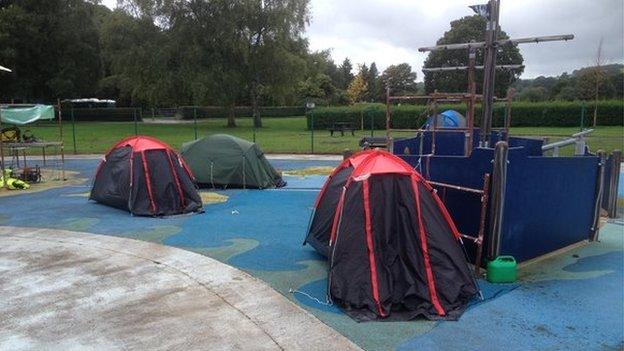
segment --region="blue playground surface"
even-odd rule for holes
[[[607,224],[600,230],[600,241],[580,247],[521,269],[519,282],[512,284],[493,284],[479,281],[486,300],[474,301],[459,321],[356,322],[333,306],[325,305],[326,261],[310,247],[302,246],[312,206],[326,176],[284,176],[289,185],[279,190],[228,190],[215,192],[228,197],[227,201],[205,205],[205,213],[164,218],[132,217],[130,213],[87,201],[93,174],[99,161],[94,160],[67,160],[66,166],[88,180],[83,184],[0,198],[0,225],[65,229],[132,238],[165,244],[204,254],[241,269],[266,282],[282,294],[311,312],[321,320],[367,350],[447,350],[452,349],[475,350],[598,350],[621,350],[624,346],[624,223],[618,220]],[[270,160],[277,169],[290,170],[321,166],[335,166],[339,162],[319,161]]]

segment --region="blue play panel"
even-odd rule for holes
[[[367,350],[533,350],[537,349],[570,350],[620,350],[623,346],[624,277],[623,226],[617,223],[608,224],[601,230],[600,242],[581,247],[524,269],[517,284],[492,284],[480,281],[485,301],[474,301],[458,322],[433,322],[429,321],[356,323],[334,306],[325,303],[326,281],[326,263],[312,248],[302,245],[313,203],[324,180],[325,176],[285,177],[288,187],[276,190],[229,190],[217,192],[228,197],[227,202],[205,205],[205,213],[164,218],[133,217],[129,213],[87,201],[91,179],[98,160],[68,160],[67,168],[79,172],[86,180],[83,185],[62,187],[41,192],[0,198],[0,225],[55,228],[134,238],[182,248],[209,256],[239,268],[261,279]],[[314,161],[271,160],[280,171],[321,166],[335,166],[338,162]]]

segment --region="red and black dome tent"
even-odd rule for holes
[[[431,319],[457,319],[463,312],[468,302],[478,291],[462,249],[459,234],[444,206],[429,184],[404,161],[386,151],[374,150],[356,154],[339,165],[327,181],[316,201],[315,209],[306,241],[329,258],[328,296],[351,316],[359,320],[387,319],[406,320],[421,316]]]
[[[192,212],[201,210],[202,206],[201,199],[196,189],[193,176],[181,157],[168,145],[154,138],[143,136],[133,136],[119,142],[108,152],[96,171],[95,181],[91,192],[90,199],[111,206],[127,210],[136,215],[155,216],[172,215]]]

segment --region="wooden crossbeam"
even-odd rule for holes
[[[471,69],[469,66],[454,66],[452,67],[443,67],[423,68],[422,71],[425,72],[436,72],[457,71],[462,71]],[[524,65],[497,65],[496,67],[497,69],[512,70],[521,69],[525,67]],[[475,66],[474,69],[481,70],[485,69],[483,65],[479,66]]]
[[[506,39],[498,40],[494,43],[499,46],[510,44],[517,44],[536,43],[554,41],[565,41],[574,39],[574,35],[570,34],[566,34],[564,35],[557,35],[533,37],[510,39]],[[445,50],[454,50],[458,49],[483,48],[486,46],[486,42],[473,42],[469,43],[464,43],[440,45],[428,47],[422,47],[417,50],[420,52],[436,51]]]

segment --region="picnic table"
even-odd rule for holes
[[[330,135],[331,136],[333,136],[334,132],[339,131],[340,131],[342,137],[343,136],[344,136],[345,131],[350,131],[352,135],[353,136],[354,136],[354,132],[356,129],[351,122],[334,122],[330,128],[329,127]]]

